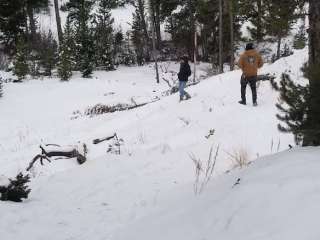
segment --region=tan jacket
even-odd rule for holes
[[[239,61],[238,62],[238,66],[242,69],[243,73],[246,77],[250,77],[257,76],[257,70],[263,66],[263,61],[261,56],[256,50],[252,49],[252,50],[245,51],[240,57]]]

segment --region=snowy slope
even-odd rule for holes
[[[230,174],[219,177],[210,185],[205,193],[197,197],[192,197],[189,188],[181,188],[170,193],[162,205],[149,215],[118,231],[116,239],[146,240],[151,239],[156,240],[165,239],[169,240],[180,239],[188,240],[205,239],[211,239],[228,240],[232,239],[245,240],[281,240],[285,239],[296,240],[304,239],[313,240],[319,239],[320,233],[317,220],[320,210],[319,202],[320,198],[320,179],[318,171],[320,164],[320,148],[307,148],[285,152],[260,159],[244,170],[236,170]],[[239,178],[241,182],[234,186]]]
[[[229,202],[231,206],[226,215],[230,217],[240,207],[243,202],[232,201],[233,195],[227,191],[240,173],[232,173],[232,177],[220,177],[205,189],[203,197],[193,198],[194,167],[189,155],[192,154],[204,161],[208,158],[210,148],[220,146],[214,176],[221,175],[235,166],[229,155],[240,150],[247,152],[249,161],[268,154],[287,149],[289,144],[293,144],[293,136],[280,133],[277,129],[278,121],[275,116],[278,93],[272,90],[268,81],[259,84],[259,107],[243,106],[238,104],[240,92],[239,80],[240,70],[211,77],[188,89],[192,96],[191,100],[179,103],[177,94],[166,97],[162,95],[168,86],[162,80],[160,85],[156,85],[152,66],[127,68],[123,67],[115,72],[96,72],[93,79],[82,79],[76,74],[70,82],[62,83],[56,79],[33,80],[18,84],[11,83],[5,84],[5,95],[0,100],[1,117],[0,122],[0,156],[1,173],[12,178],[19,170],[24,170],[28,163],[39,151],[38,146],[42,143],[57,143],[61,145],[75,144],[79,141],[87,143],[89,150],[88,161],[82,166],[77,165],[76,160],[60,160],[44,166],[36,165],[32,172],[32,191],[29,199],[22,204],[17,204],[0,202],[0,236],[13,240],[23,238],[28,240],[41,239],[128,239],[127,230],[135,239],[150,239],[151,232],[134,232],[135,227],[141,229],[146,222],[151,223],[147,227],[157,232],[157,224],[172,223],[173,227],[168,229],[168,240],[190,229],[189,239],[206,239],[194,237],[194,233],[203,231],[205,237],[210,236],[208,232],[214,221],[207,222],[207,218],[220,209],[217,216],[224,223],[229,221],[222,217]],[[102,115],[91,118],[84,116],[72,120],[73,112],[78,110],[83,112],[87,107],[100,103],[108,104],[123,103],[130,103],[132,98],[139,103],[161,98],[159,101],[131,111]],[[307,48],[264,68],[260,72],[276,74],[279,78],[281,73],[287,70],[298,81],[304,81],[300,69],[307,57]],[[93,139],[110,135],[116,132],[124,141],[121,155],[106,154],[107,144],[91,145]],[[250,226],[256,223],[255,219],[245,218],[243,212],[237,221],[230,219],[231,234],[239,233],[233,223],[242,220]],[[309,151],[302,150],[302,161],[312,158],[317,158],[318,149]],[[188,221],[179,223],[178,219],[195,213],[191,208],[194,203],[199,213]],[[258,192],[254,210],[266,203],[265,196]],[[211,204],[211,199],[217,199],[218,203],[216,208],[202,208],[202,203]],[[227,233],[218,228],[212,229],[221,233],[221,239],[229,239]],[[288,160],[282,165],[274,165],[276,174],[278,166],[286,172]],[[205,137],[212,128],[216,133],[208,139]],[[264,182],[268,180],[258,175],[254,180]],[[257,171],[263,172],[262,163],[257,163]],[[256,183],[251,182],[253,188],[243,190],[247,191],[256,190]],[[317,168],[316,161],[312,161],[311,170]],[[177,70],[178,64],[173,64],[168,68]],[[227,203],[220,203],[218,199],[227,199]],[[158,239],[166,239],[159,232]],[[256,172],[252,170],[248,175],[253,176]],[[308,160],[302,171],[306,171]],[[284,160],[293,155],[285,155]],[[197,222],[205,225],[203,229]],[[277,229],[270,229],[271,234]],[[214,190],[216,184],[221,186]],[[300,150],[294,154],[299,156]],[[271,174],[273,167],[267,172]],[[242,201],[250,201],[249,197]],[[247,183],[243,174],[244,183]]]

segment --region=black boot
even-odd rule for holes
[[[238,102],[239,104],[246,105],[246,102],[242,100]]]

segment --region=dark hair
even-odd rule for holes
[[[247,43],[246,46],[245,50],[250,50],[254,49],[254,47],[253,43]]]
[[[183,55],[185,56],[181,56],[180,59],[181,60],[182,60],[186,63],[188,63],[189,58],[187,57],[189,56]]]

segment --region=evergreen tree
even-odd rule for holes
[[[281,43],[282,39],[288,35],[291,29],[293,24],[297,20],[297,16],[295,11],[297,7],[297,2],[294,0],[285,0],[281,1],[275,0],[265,0],[264,4],[265,4],[267,13],[266,20],[266,28],[268,34],[275,37],[277,41],[277,59],[281,58]]]
[[[57,50],[58,48],[56,40],[54,39],[51,31],[49,31],[48,34],[44,33],[41,35],[41,39],[40,54],[39,52],[40,58],[40,66],[44,68],[44,75],[47,76],[51,76],[53,68],[56,66],[57,60]]]
[[[74,38],[74,33],[71,26],[70,19],[68,18],[65,26],[64,35],[63,41],[59,47],[59,55],[58,70],[58,74],[60,78],[62,81],[66,81],[70,79],[72,75],[72,70],[75,63],[74,60],[75,45]]]
[[[112,49],[113,39],[113,29],[112,25],[115,20],[111,17],[111,13],[110,11],[113,6],[112,2],[109,0],[100,0],[97,12],[95,15],[95,19],[94,23],[95,25],[94,32],[95,58],[97,67],[102,67],[106,70],[114,70],[113,57]]]
[[[145,53],[149,54],[148,53],[148,42],[145,42],[144,34],[143,30],[142,17],[144,17],[140,15],[140,11],[138,7],[137,6],[134,14],[133,12],[133,17],[132,30],[131,39],[134,45],[137,61],[138,65],[143,65],[144,60],[145,62]]]
[[[267,35],[266,22],[267,7],[266,5],[268,0],[239,0],[234,4],[236,4],[239,10],[239,16],[242,22],[246,21],[250,21],[250,22],[252,26],[248,26],[247,29],[249,32],[251,36],[251,40],[253,40],[257,42],[258,43],[264,40],[265,36]]]
[[[24,9],[24,2],[20,0],[12,0],[8,1],[0,1],[0,43],[4,44],[6,53],[13,54],[15,49],[15,44],[18,40],[18,36],[22,35],[25,31],[27,26],[25,21],[26,15]]]
[[[301,24],[299,28],[299,29],[298,33],[294,36],[293,48],[296,49],[302,49],[306,46],[307,40],[306,32],[305,28],[305,24]]]
[[[309,87],[302,86],[294,83],[291,79],[289,75],[283,73],[279,88],[280,94],[280,102],[286,104],[276,104],[277,108],[281,111],[281,114],[277,114],[278,119],[284,122],[287,126],[279,125],[279,130],[283,132],[291,132],[294,134],[295,138],[297,144],[301,144],[303,140],[303,137],[307,130],[307,115],[308,107],[310,104],[310,94]]]
[[[10,182],[8,186],[0,186],[0,199],[1,201],[5,201],[22,202],[22,199],[27,199],[29,194],[31,190],[27,185],[30,181],[30,176],[28,175],[24,175],[20,172],[16,177],[15,179],[9,179]]]
[[[305,86],[301,86],[293,83],[288,76],[284,75],[281,82],[280,93],[281,98],[285,104],[285,106],[277,105],[282,112],[282,115],[278,115],[279,119],[285,122],[286,127],[281,126],[280,130],[293,132],[298,143],[302,143],[303,146],[316,146],[320,145],[320,80],[319,82],[320,71],[320,2],[316,0],[309,0],[309,20],[310,24],[309,33],[309,60],[303,70],[307,79],[309,79],[309,84]]]
[[[66,7],[69,12],[68,17],[72,23],[76,26],[76,43],[78,51],[76,55],[76,61],[78,65],[83,77],[86,78],[90,77],[94,68],[94,45],[93,40],[92,29],[90,29],[89,22],[92,18],[91,12],[94,2],[93,0],[70,0],[66,5]]]
[[[120,59],[119,61],[120,55],[121,55],[123,51],[122,47],[123,45],[124,37],[121,29],[120,29],[115,32],[114,43],[114,58],[117,65],[120,64]]]
[[[14,67],[13,72],[18,78],[19,81],[22,81],[29,72],[28,60],[29,50],[28,52],[28,47],[24,39],[22,37],[18,39],[17,48],[15,56],[13,62]]]

